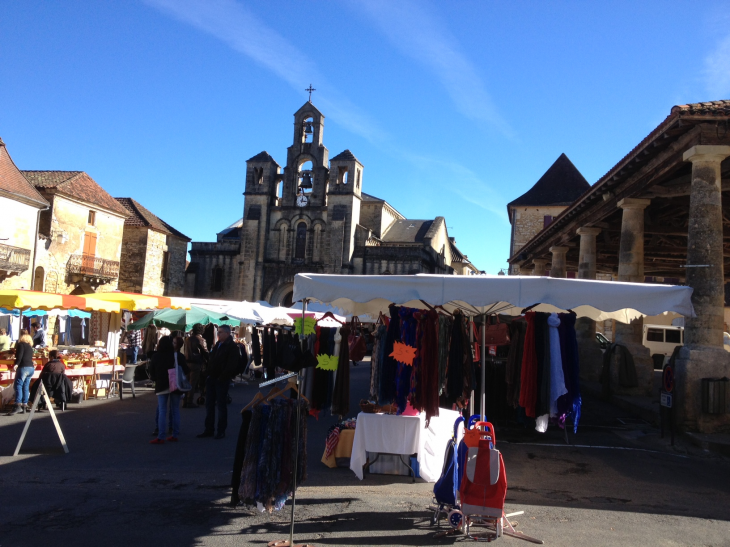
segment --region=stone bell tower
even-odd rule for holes
[[[287,163],[284,169],[283,186],[281,190],[281,206],[287,207],[295,206],[296,198],[300,191],[309,197],[309,207],[324,207],[326,203],[326,192],[328,173],[328,150],[323,144],[324,115],[310,102],[306,102],[294,115],[294,133],[293,144],[287,149]]]
[[[355,246],[355,232],[360,220],[361,192],[363,166],[350,150],[346,150],[333,157],[330,163],[330,171],[327,207],[328,219],[330,223],[331,245],[331,249],[342,249],[342,255],[339,261],[340,272],[344,274],[353,273],[353,267],[352,258]]]

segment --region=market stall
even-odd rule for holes
[[[373,364],[373,376],[380,374],[379,402],[395,402],[400,415],[408,403],[415,402],[418,409],[424,411],[426,422],[440,414],[443,407],[462,406],[461,393],[472,393],[477,384],[470,372],[478,369],[469,360],[480,361],[480,415],[485,415],[485,387],[486,321],[482,320],[476,338],[467,319],[495,314],[524,315],[528,325],[538,319],[544,322],[540,336],[528,334],[525,343],[526,362],[533,367],[523,369],[523,391],[529,391],[524,381],[526,369],[533,387],[525,396],[533,413],[541,409],[534,399],[545,404],[544,425],[557,414],[557,409],[546,408],[563,396],[567,396],[568,406],[560,419],[571,418],[576,424],[580,411],[580,392],[571,393],[569,387],[577,390],[578,367],[574,325],[576,317],[589,317],[595,320],[610,318],[626,322],[643,314],[652,315],[670,311],[687,316],[694,316],[689,287],[518,276],[349,276],[310,274],[299,274],[295,277],[294,300],[312,300],[339,308],[346,314],[378,316],[383,313],[390,318],[389,326],[380,327],[387,342],[373,360],[384,360],[379,369]],[[565,358],[571,362],[558,365],[560,380],[552,382],[562,390],[552,393],[548,379],[556,369],[550,355],[535,355],[535,344],[544,351],[552,335],[552,349],[557,350],[562,346]],[[378,437],[376,421],[360,413],[357,426],[367,430],[355,433],[356,440]],[[407,452],[418,446],[418,437],[403,431],[392,444]],[[361,477],[362,456],[353,453],[352,469]],[[450,342],[448,346],[439,346],[438,339],[445,332]],[[549,329],[547,321],[552,316],[557,323]],[[566,332],[559,334],[557,325],[562,323]],[[540,389],[546,390],[540,400]]]

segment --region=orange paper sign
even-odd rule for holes
[[[416,349],[400,342],[394,342],[393,352],[389,355],[397,361],[403,364],[408,366],[412,366],[416,353]]]

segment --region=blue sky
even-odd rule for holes
[[[363,190],[385,199],[410,219],[443,216],[458,245],[478,267],[494,274],[506,265],[510,235],[505,205],[528,189],[563,151],[593,184],[667,115],[674,104],[730,98],[730,6],[725,2],[541,2],[349,0],[252,1],[220,0],[39,1],[4,0],[0,23],[0,134],[20,169],[85,170],[113,196],[132,197],[196,241],[213,241],[216,233],[242,216],[245,160],[265,149],[282,165],[292,137],[293,113],[307,100],[306,86],[314,84],[313,102],[326,115],[324,140],[332,156],[348,147],[364,165]]]

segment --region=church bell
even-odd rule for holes
[[[312,123],[308,122],[305,125],[305,134],[312,134],[313,132]]]
[[[311,177],[309,173],[305,173],[302,178],[302,181],[300,185],[300,188],[305,189],[312,189],[313,187]]]

